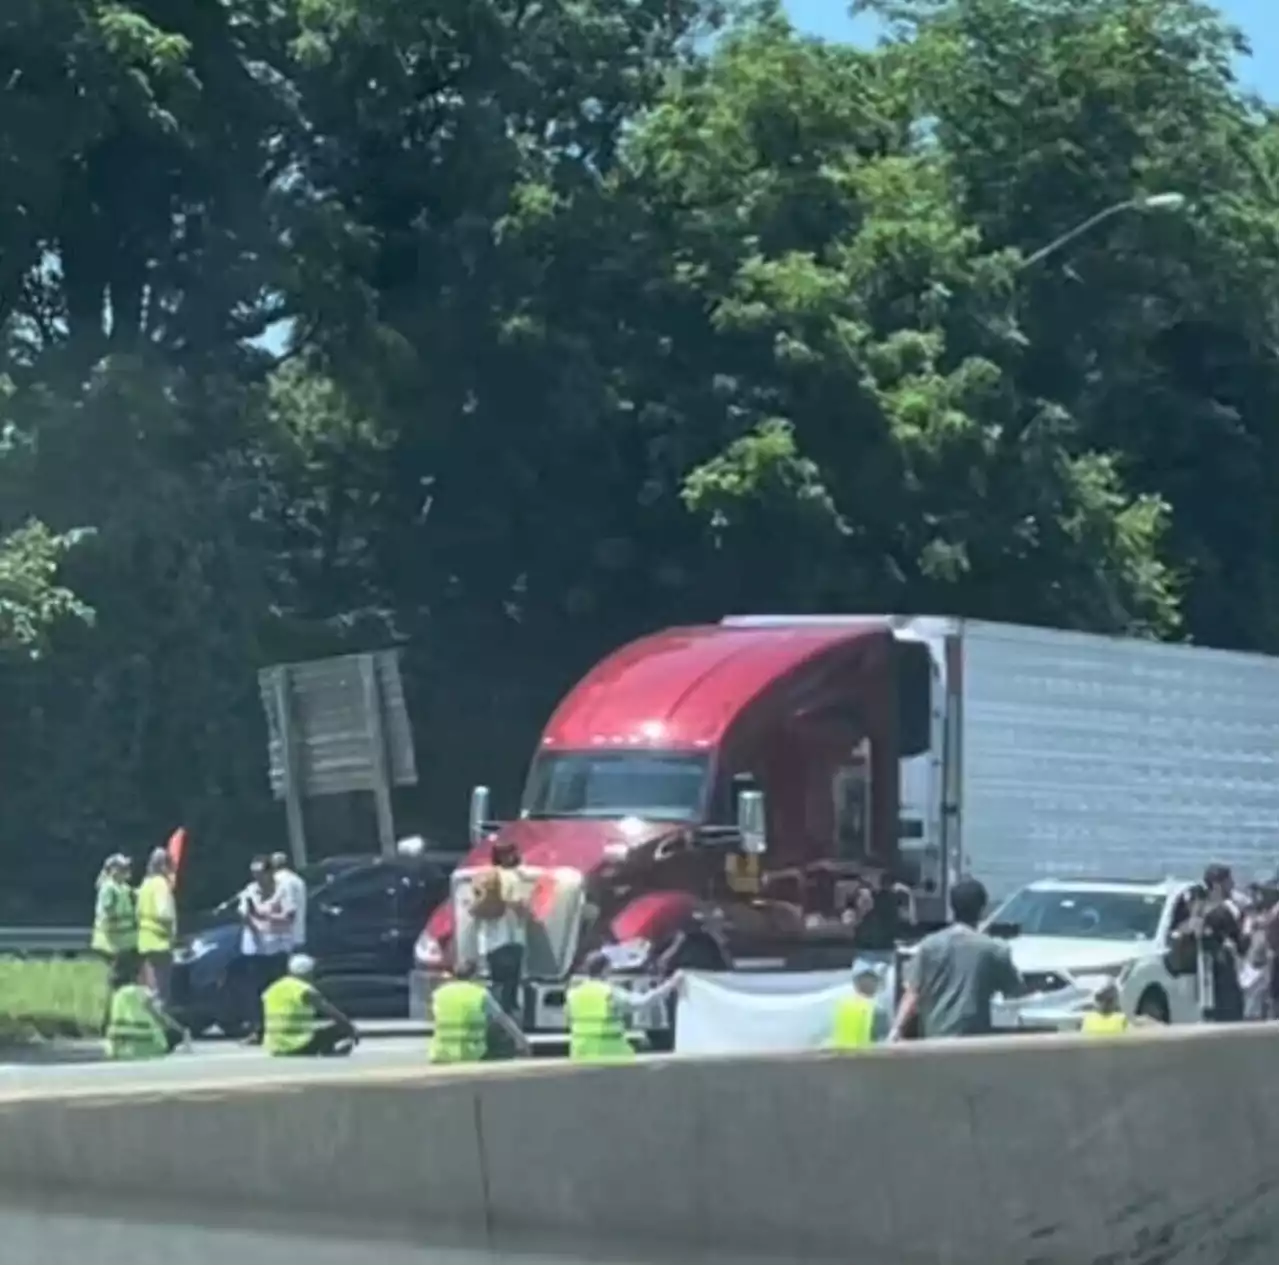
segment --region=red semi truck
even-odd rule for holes
[[[455,872],[451,898],[433,912],[416,948],[411,995],[418,1014],[455,955],[476,956],[469,886],[498,838],[517,846],[533,893],[524,1003],[528,1031],[563,1030],[565,985],[586,952],[604,947],[623,978],[645,988],[663,967],[790,970],[848,966],[856,947],[891,948],[894,901],[917,926],[943,920],[947,887],[961,873],[975,873],[997,899],[1030,880],[1060,874],[1198,873],[1207,856],[1245,866],[1275,850],[1277,677],[1275,658],[937,617],[851,617],[740,617],[712,626],[669,629],[624,646],[596,665],[556,708],[534,754],[517,820],[491,822],[487,789],[472,792],[472,850]],[[850,892],[867,881],[892,895],[857,932],[841,915]],[[651,1031],[664,1027],[666,1011],[644,1018]]]

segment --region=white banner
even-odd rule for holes
[[[852,970],[796,973],[687,973],[685,990],[678,1003],[675,1049],[682,1054],[770,1053],[822,1048],[831,1036],[835,1005],[851,988]],[[893,967],[882,960],[858,960],[855,969],[868,964],[880,974],[878,1038],[882,1039],[888,1028],[894,996]]]

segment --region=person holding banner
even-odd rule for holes
[[[831,1035],[825,1046],[829,1049],[850,1051],[870,1047],[884,1031],[882,1027],[879,1032],[881,1013],[877,1001],[882,982],[881,974],[872,964],[855,964],[850,993],[838,1001],[834,1011]]]
[[[661,984],[643,992],[630,992],[606,980],[611,963],[607,953],[598,951],[588,955],[583,967],[586,978],[572,984],[565,999],[570,1037],[570,1059],[583,1061],[630,1059],[635,1055],[627,1036],[627,1027],[631,1016],[683,989],[683,974],[679,970]]]

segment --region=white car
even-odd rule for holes
[[[1119,986],[1122,1009],[1127,1015],[1161,1023],[1196,1023],[1202,1018],[1198,973],[1172,975],[1165,961],[1176,929],[1187,918],[1190,881],[1171,879],[1152,882],[1046,878],[1020,889],[993,912],[985,925],[1016,924],[1020,932],[1009,941],[1014,962],[1028,989],[1021,998],[999,1001],[992,1014],[999,1027],[1077,1027],[1099,987],[1110,979]]]

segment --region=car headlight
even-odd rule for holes
[[[174,953],[174,962],[180,964],[188,964],[199,960],[215,950],[217,946],[215,941],[202,937],[197,936],[183,946],[178,947]]]
[[[601,951],[608,959],[610,966],[616,970],[639,969],[647,963],[652,952],[652,943],[646,938],[634,938],[614,944],[602,946]]]

